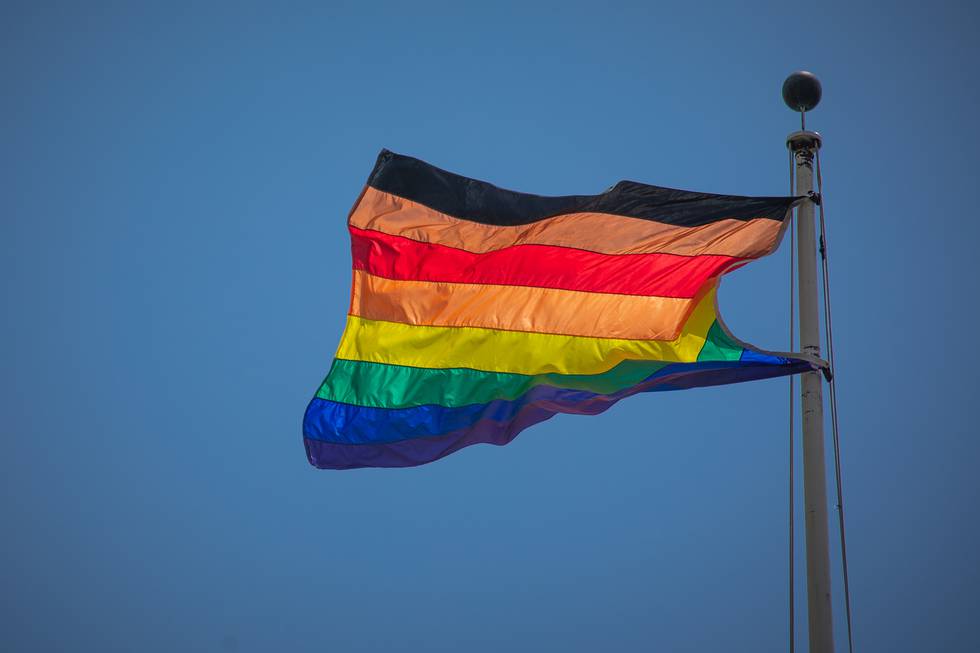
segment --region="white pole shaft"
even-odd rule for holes
[[[830,577],[828,519],[823,416],[822,380],[820,371],[802,374],[801,385],[807,584],[810,653],[834,653]],[[803,353],[820,357],[820,340],[814,211],[814,202],[805,201],[797,208],[800,342]],[[796,167],[796,194],[806,196],[813,190],[813,156],[819,140],[808,141],[804,139],[794,143]]]

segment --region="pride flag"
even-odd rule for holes
[[[319,468],[398,467],[425,464],[474,443],[506,444],[524,429],[559,413],[596,414],[632,394],[741,382],[815,370],[821,362],[801,354],[783,355],[763,352],[733,338],[717,313],[716,290],[722,274],[776,249],[796,198],[729,196],[683,191],[624,181],[601,194],[548,197],[510,191],[441,170],[422,161],[383,150],[349,218],[353,265],[351,301],[346,327],[330,371],[307,408],[302,426],[309,462]]]

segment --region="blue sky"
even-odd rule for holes
[[[855,642],[858,651],[978,650],[975,610],[980,598],[980,533],[976,524],[978,440],[969,419],[980,359],[968,336],[977,316],[973,254],[980,232],[975,216],[977,12],[965,3],[636,3],[510,3],[201,3],[5,3],[0,12],[0,259],[2,379],[0,649],[21,651],[413,651],[778,650],[787,644],[786,380],[636,397],[597,417],[558,416],[502,448],[478,445],[428,466],[407,470],[316,471],[305,460],[299,427],[304,406],[327,370],[343,326],[350,276],[345,218],[382,146],[506,187],[541,194],[596,193],[621,179],[721,193],[783,195],[788,187],[785,137],[799,122],[779,98],[782,79],[795,68],[812,69],[824,82],[824,99],[807,123],[823,133]],[[722,312],[735,335],[766,349],[783,349],[787,341],[788,250],[727,276],[719,295]],[[844,651],[843,606],[836,550],[834,584],[838,649]],[[798,593],[798,644],[805,648],[804,596]]]

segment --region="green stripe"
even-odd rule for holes
[[[717,320],[712,325],[708,332],[706,341],[702,349],[697,358],[697,362],[708,361],[735,361],[739,360],[743,352],[743,348],[732,340],[721,326]]]
[[[446,369],[419,368],[337,359],[316,396],[322,399],[358,405],[385,408],[399,408],[429,404],[453,407],[484,403],[498,399],[514,400],[538,384],[607,394],[633,386],[668,364],[660,361],[624,361],[609,371],[598,375],[566,375],[553,373],[534,376],[508,373],[488,372],[460,368]]]

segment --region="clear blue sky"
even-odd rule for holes
[[[343,327],[350,276],[345,217],[382,146],[506,187],[544,194],[598,192],[620,179],[722,193],[784,194],[788,184],[784,138],[798,123],[778,94],[786,73],[807,67],[823,78],[825,100],[809,119],[824,135],[825,192],[829,219],[855,638],[858,651],[979,651],[978,429],[967,422],[977,389],[976,268],[977,13],[965,3],[636,3],[397,4],[365,3],[6,3],[0,11],[0,262],[3,437],[0,441],[0,648],[12,651],[777,651],[787,646],[786,380],[636,397],[597,417],[560,416],[528,431],[507,447],[477,446],[417,469],[325,472],[307,466],[299,430],[303,408],[327,369]],[[719,297],[734,334],[767,349],[787,345],[787,253],[786,249],[727,278]],[[843,605],[835,553],[836,640],[843,651]],[[805,646],[804,598],[799,592],[799,644]]]

